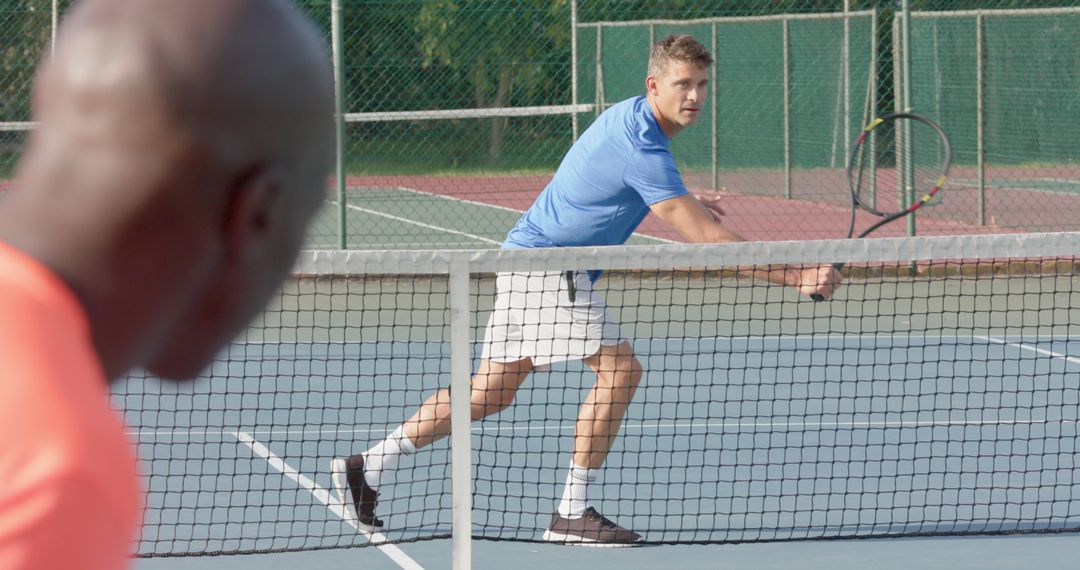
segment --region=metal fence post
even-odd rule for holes
[[[718,38],[717,37],[717,23],[711,22],[711,52],[713,56],[713,76],[710,83],[711,97],[711,110],[712,116],[711,131],[711,164],[712,188],[715,192],[719,190],[719,171],[718,158],[719,136],[718,130],[719,126],[718,113],[719,107],[717,98],[718,94],[719,72],[719,59],[717,51]]]
[[[335,141],[336,166],[335,170],[336,180],[337,210],[337,245],[339,249],[346,249],[348,244],[346,217],[347,213],[346,200],[346,180],[344,123],[345,125],[344,79],[342,25],[342,11],[341,0],[331,0],[332,54],[335,83]]]
[[[982,227],[986,225],[985,132],[985,43],[984,17],[981,13],[976,16],[976,139],[978,191],[978,222]]]
[[[901,22],[900,33],[901,57],[901,97],[900,104],[903,112],[912,112],[912,93],[911,12],[910,0],[901,0]],[[911,126],[906,121],[900,133],[901,144],[896,147],[901,152],[899,184],[902,204],[905,209],[912,204],[914,197],[913,178],[914,178],[911,142]],[[913,213],[907,217],[907,224],[908,234],[914,236],[916,232],[916,221]]]
[[[792,198],[792,161],[791,112],[791,74],[790,51],[790,20],[785,16],[782,21],[783,83],[783,111],[784,133],[783,137],[784,155],[784,196],[787,200]]]
[[[577,0],[571,0],[570,4],[571,34],[571,89],[572,105],[576,106],[579,102],[578,83],[579,66],[578,61],[578,25]],[[572,134],[573,142],[577,140],[579,132],[579,119],[578,112],[574,111],[571,116],[572,126]]]

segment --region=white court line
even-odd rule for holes
[[[472,205],[492,208],[514,213],[521,214],[525,211],[499,205],[485,203],[477,201],[457,198],[400,186],[387,187],[395,190],[448,200],[449,201],[466,203]],[[658,241],[662,243],[682,243],[682,242],[635,232],[633,235],[643,238]],[[352,188],[357,189],[357,187]]]
[[[1054,352],[1049,350],[1018,342],[1011,342],[1007,340],[992,337],[980,336],[977,335],[973,337],[985,341],[1009,346],[1064,360],[1076,364],[1080,364],[1080,358],[1074,357],[1061,353]]]
[[[238,440],[251,448],[253,452],[267,460],[270,465],[284,474],[313,495],[315,499],[326,505],[329,510],[369,539],[372,544],[376,544],[378,549],[386,555],[401,568],[409,570],[423,570],[422,566],[393,544],[382,544],[387,540],[385,535],[377,532],[372,533],[360,528],[356,522],[345,512],[345,506],[331,500],[329,491],[320,487],[312,480],[289,465],[281,458],[274,454],[264,445],[253,438],[249,433],[241,431],[232,433]]]
[[[372,210],[349,204],[346,204],[346,208],[374,215],[433,230],[462,236],[479,241],[497,245],[501,245],[501,241],[495,240],[481,236],[448,228],[420,222],[410,219]],[[337,201],[327,200],[330,204],[337,205]]]
[[[1027,178],[1027,179],[1039,181],[1052,182],[1060,182],[1072,184],[1080,184],[1080,180],[1068,178],[1041,177],[1036,177],[1034,178]],[[1024,180],[1023,178],[1019,180]]]
[[[472,205],[480,206],[497,209],[518,214],[524,213],[524,210],[520,210],[515,208],[465,199],[457,198],[410,188],[399,186],[388,187],[390,189],[443,199],[448,201],[466,203]],[[354,187],[352,189],[359,190],[363,187]]]
[[[1011,181],[1021,183],[1025,181],[1048,182],[1066,184],[1075,184],[1080,185],[1080,180],[1068,178],[1038,177],[1025,177],[1023,178],[998,178],[997,181]],[[978,186],[978,180],[974,179],[956,178],[958,179],[949,178],[949,185],[955,184],[975,186]],[[989,180],[987,186],[991,188],[1008,189],[1013,189],[1015,186],[1009,186],[995,185],[993,180]]]

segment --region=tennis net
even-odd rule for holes
[[[1080,531],[1080,467],[1077,460],[1080,356],[1080,233],[509,251],[305,252],[278,299],[194,384],[149,383],[139,374],[116,385],[113,398],[138,444],[148,493],[146,521],[138,552],[144,556],[284,551],[451,537],[451,446],[446,439],[405,458],[382,478],[378,514],[388,525],[374,538],[345,523],[327,471],[331,459],[361,452],[395,429],[433,392],[450,384],[454,370],[475,369],[495,295],[495,273],[605,270],[596,285],[645,371],[593,494],[598,511],[656,543],[705,543],[937,534]],[[473,539],[540,541],[564,488],[579,407],[596,379],[591,370],[576,360],[530,376],[509,408],[466,431]],[[748,278],[735,267],[845,262],[845,284],[831,301],[816,303],[786,287]]]

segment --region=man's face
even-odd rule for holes
[[[670,137],[697,121],[704,106],[708,87],[708,67],[700,68],[693,63],[676,61],[667,65],[659,76],[651,76],[647,78],[647,88],[660,116],[658,121]]]

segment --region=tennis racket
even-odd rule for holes
[[[924,207],[940,201],[940,193],[946,181],[951,163],[951,146],[943,129],[930,119],[913,113],[903,112],[888,115],[874,120],[856,137],[847,166],[847,174],[852,203],[852,210],[847,238],[862,238],[885,225],[902,218]],[[860,232],[856,229],[860,210],[878,218],[876,222]],[[811,297],[816,301],[824,300],[821,295],[815,294]],[[838,263],[833,266],[841,270],[844,263]],[[917,192],[923,192],[922,197],[915,198]],[[899,205],[890,209],[886,205]]]

